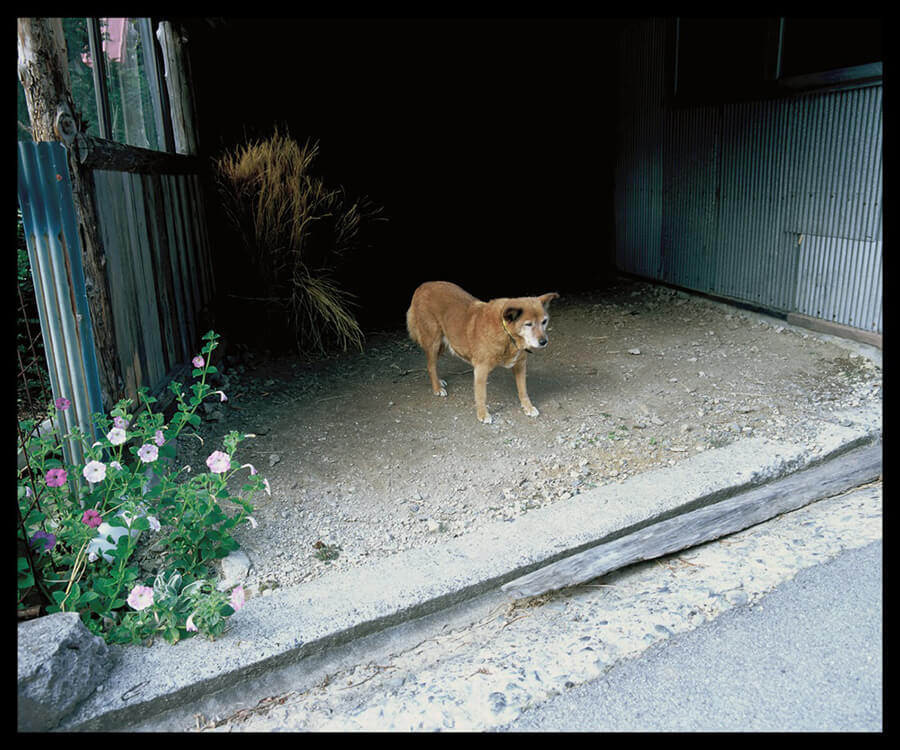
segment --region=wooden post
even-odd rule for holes
[[[23,86],[35,141],[62,141],[70,153],[69,166],[75,211],[78,221],[87,298],[90,310],[103,404],[108,411],[121,396],[124,382],[118,356],[105,267],[106,259],[99,234],[94,203],[92,171],[81,166],[78,159],[72,157],[84,143],[84,126],[72,99],[66,47],[60,18],[18,18],[17,22],[18,38],[18,75]]]
[[[169,96],[174,138],[177,153],[188,155],[197,155],[197,143],[195,117],[191,92],[189,59],[185,47],[188,39],[182,29],[176,29],[170,21],[164,21],[159,24],[156,34],[164,56],[166,84]]]

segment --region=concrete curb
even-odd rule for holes
[[[655,522],[694,509],[834,458],[881,438],[880,415],[854,414],[839,419],[842,424],[823,423],[814,442],[799,446],[753,438],[699,454],[674,466],[635,476],[622,483],[603,486],[547,508],[532,511],[514,521],[494,523],[443,544],[403,552],[366,567],[327,574],[311,582],[250,600],[245,608],[231,618],[228,632],[215,643],[197,637],[172,646],[160,642],[151,647],[110,647],[115,660],[105,683],[59,726],[59,731],[116,730],[245,681],[362,637],[469,600],[544,565]]]

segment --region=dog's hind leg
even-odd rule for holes
[[[437,361],[443,350],[443,342],[439,339],[426,350],[427,362],[427,369],[429,374],[434,395],[441,396],[447,396],[446,386],[446,382],[438,377],[437,368]]]

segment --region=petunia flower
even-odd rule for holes
[[[165,438],[162,430],[156,430],[154,437],[154,441],[157,446],[163,446],[165,442]]]
[[[47,471],[45,477],[45,482],[48,487],[60,487],[64,485],[67,479],[67,474],[65,470],[60,468],[52,468]]]
[[[56,542],[56,537],[51,533],[43,531],[38,531],[34,533],[30,539],[30,543],[32,547],[37,548],[42,545],[42,548],[37,550],[41,553],[47,552],[55,546]]]
[[[149,587],[138,585],[132,589],[126,601],[130,607],[138,611],[143,610],[152,605],[154,602],[153,590]]]
[[[152,463],[158,459],[158,449],[156,445],[145,443],[138,451],[138,456],[143,463]]]
[[[242,585],[238,584],[232,591],[230,601],[230,605],[235,612],[239,611],[245,605],[245,594]]]
[[[198,627],[194,624],[193,620],[194,612],[188,618],[185,626],[187,631],[192,632],[198,632]]]
[[[122,428],[114,427],[110,431],[106,436],[109,441],[112,445],[120,445],[127,441],[126,431]]]
[[[219,390],[214,392],[220,396],[220,402],[224,402],[228,400],[226,395],[223,391]]]
[[[67,410],[70,407],[71,403],[69,400],[63,397],[55,399],[55,405],[58,410],[63,411]]]
[[[89,462],[83,469],[83,475],[87,481],[93,484],[101,482],[105,479],[106,471],[106,465],[98,461],[94,460]]]
[[[203,356],[197,355],[192,359],[192,363],[195,368],[202,368],[205,363]]]
[[[82,522],[92,528],[96,528],[101,524],[102,520],[101,516],[96,509],[86,509],[82,517]]]
[[[118,416],[113,418],[114,427],[122,429],[127,429],[129,422],[125,418]]]
[[[215,451],[207,458],[206,463],[209,469],[213,473],[223,473],[227,471],[231,468],[230,457],[225,453],[221,451]]]

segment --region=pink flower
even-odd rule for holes
[[[154,603],[153,589],[149,587],[138,585],[132,589],[127,599],[127,604],[137,611],[145,609]]]
[[[94,460],[89,462],[84,468],[82,473],[86,480],[91,483],[99,483],[105,479],[106,471],[106,465],[98,461]]]
[[[106,436],[109,441],[112,445],[120,445],[126,441],[127,435],[124,428],[114,427]]]
[[[126,429],[129,423],[125,418],[118,416],[113,418],[114,427],[122,429]]]
[[[228,400],[226,395],[223,391],[219,390],[214,392],[220,396],[220,402],[224,402]]]
[[[67,410],[71,404],[69,400],[63,397],[55,399],[55,405],[58,410],[63,411]]]
[[[165,442],[165,438],[162,430],[156,430],[154,438],[154,442],[155,442],[157,446],[163,446]]]
[[[60,468],[52,468],[47,471],[45,477],[45,481],[48,487],[62,487],[66,482],[67,478],[67,474],[65,470]]]
[[[98,511],[94,509],[87,509],[82,516],[82,522],[92,528],[98,527],[101,523],[102,519]]]
[[[198,355],[192,359],[192,363],[195,368],[201,368],[204,366],[205,362],[202,356]]]
[[[147,443],[141,446],[141,447],[138,451],[138,456],[143,463],[152,463],[158,459],[158,449],[156,445]]]
[[[187,631],[192,632],[198,632],[198,627],[194,624],[193,619],[193,612],[188,618],[185,626]]]
[[[230,601],[230,605],[235,612],[239,611],[245,605],[245,594],[242,585],[238,584],[232,591]]]
[[[219,451],[214,451],[205,462],[212,473],[223,473],[231,469],[230,458],[226,453]]]

